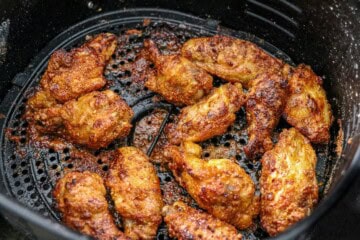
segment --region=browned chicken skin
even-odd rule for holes
[[[169,166],[178,182],[182,185],[201,207],[217,218],[233,225],[240,229],[244,229],[252,225],[253,218],[257,216],[259,208],[259,199],[255,194],[255,187],[252,180],[241,167],[234,162],[228,159],[213,159],[206,161],[200,158],[202,149],[199,145],[189,142],[184,142],[180,147],[174,146],[168,146],[165,150],[165,154],[169,161]]]
[[[182,109],[177,124],[168,124],[166,131],[169,142],[176,145],[181,143],[183,141],[191,141],[198,142],[206,140],[218,135],[220,135],[226,132],[228,127],[234,122],[236,117],[235,114],[241,107],[245,101],[245,95],[242,90],[241,84],[239,83],[233,84],[229,83],[223,85],[218,88],[214,88],[210,94],[192,106],[188,106]]]
[[[24,116],[27,121],[35,126],[37,130],[43,133],[49,133],[56,132],[61,126],[63,122],[60,116],[60,110],[62,105],[57,103],[55,99],[51,97],[50,93],[46,91],[40,90],[33,95],[27,102],[27,108]]]
[[[94,149],[105,147],[113,141],[118,138],[124,137],[129,134],[132,126],[130,122],[133,115],[133,111],[120,96],[110,90],[106,90],[102,92],[97,92],[97,91],[86,94],[76,100],[72,100],[65,103],[60,112],[65,127],[65,131],[69,139],[74,142],[88,147]]]
[[[182,48],[182,55],[190,60],[198,66],[210,73],[232,82],[238,82],[243,83],[244,87],[248,87],[248,82],[260,74],[267,72],[279,72],[285,64],[280,60],[271,56],[256,45],[250,42],[225,36],[220,36],[216,36],[210,37],[194,38],[187,41]]]
[[[318,188],[315,169],[317,160],[316,155],[308,139],[295,129],[292,128],[281,132],[279,141],[273,149],[265,153],[262,158],[262,170],[260,179],[261,193],[261,209],[260,214],[262,227],[272,236],[276,235],[310,214],[318,199]]]
[[[178,201],[172,205],[168,205],[163,208],[164,221],[165,221],[168,227],[170,237],[173,237],[179,240],[186,240],[190,239],[195,240],[211,240],[215,239],[228,240],[238,240],[242,239],[241,233],[237,233],[236,228],[231,225],[224,222],[208,214],[190,207],[182,202]]]
[[[331,107],[327,100],[325,91],[322,87],[322,79],[313,72],[309,66],[308,66],[302,64],[295,68],[293,75],[289,78],[290,92],[290,96],[287,102],[283,115],[287,122],[296,128],[312,142],[315,143],[324,143],[328,142],[330,138],[330,134],[329,130],[332,122],[332,118]]]
[[[120,214],[124,222],[125,234],[132,239],[154,239],[156,235],[158,227],[162,221],[161,212],[163,205],[159,180],[155,170],[147,156],[138,149],[134,147],[124,147],[117,150],[117,157],[110,167],[106,185],[110,190],[111,196],[114,202],[116,211]]]
[[[107,62],[115,50],[117,44],[117,40],[115,35],[108,33],[104,33],[98,35],[78,48],[74,48],[69,53],[64,50],[58,50],[53,53],[49,61],[47,69],[40,82],[41,86],[45,91],[49,92],[51,96],[61,103],[80,97],[82,95],[101,88],[106,84],[106,80],[103,75],[104,68]]]
[[[106,190],[102,178],[97,174],[86,171],[82,173],[78,172],[72,172],[68,173],[58,181],[54,190],[53,195],[57,203],[58,210],[61,212],[63,222],[72,229],[76,230],[100,240],[120,240],[127,239],[123,233],[117,228],[111,215],[108,209],[108,203],[106,199]]]
[[[187,59],[179,55],[161,55],[154,42],[147,40],[144,43],[145,48],[148,50],[151,61],[155,64],[156,70],[156,74],[151,74],[145,84],[149,89],[160,94],[169,102],[179,106],[194,104],[204,96],[209,93],[212,88],[212,76],[207,73],[202,69],[198,67]]]
[[[287,80],[279,74],[274,74],[267,73],[259,75],[256,79],[250,81],[250,92],[249,92],[246,104],[246,114],[248,125],[248,133],[249,139],[248,144],[243,148],[246,154],[250,159],[258,155],[262,155],[266,151],[272,149],[273,145],[271,138],[272,131],[278,123],[286,103],[287,95]]]
[[[115,35],[108,33],[104,33],[96,36],[78,48],[72,49],[69,53],[64,50],[59,50],[53,53],[49,60],[48,67],[41,80],[41,88],[28,100],[25,118],[42,133],[52,133],[57,131],[62,125],[62,120],[59,114],[61,104],[69,100],[76,99],[82,95],[101,88],[105,85],[106,80],[103,76],[103,70],[107,61],[115,50],[117,42]]]

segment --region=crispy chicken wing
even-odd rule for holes
[[[124,137],[129,134],[132,125],[130,123],[133,113],[132,109],[129,107],[123,99],[111,90],[105,90],[107,91],[99,92],[95,91],[84,95],[78,99],[69,101],[65,103],[60,111],[68,138],[74,142],[88,147],[94,149],[105,147],[113,141],[118,138]]]
[[[145,154],[135,147],[124,147],[117,150],[117,157],[110,167],[106,184],[109,189],[115,204],[115,209],[123,218],[125,229],[125,234],[132,239],[154,239],[156,235],[158,227],[162,221],[161,212],[163,205],[160,187],[160,183],[158,177],[154,168]]]
[[[78,172],[72,172],[68,173],[58,181],[54,190],[53,195],[57,203],[58,210],[61,212],[63,222],[68,226],[85,234],[101,240],[127,239],[123,233],[117,228],[111,215],[108,209],[108,203],[106,199],[106,190],[102,178],[97,174],[86,171],[82,173]]]
[[[210,73],[232,82],[241,82],[246,87],[248,86],[247,82],[254,78],[258,75],[267,72],[279,72],[285,64],[280,60],[271,56],[256,45],[250,42],[225,36],[214,36],[210,37],[194,38],[187,41],[182,48],[182,55],[190,60],[198,66]]]
[[[53,99],[48,91],[40,90],[35,93],[27,102],[27,108],[24,116],[27,121],[35,126],[40,132],[45,133],[49,133],[56,132],[62,124],[62,119],[60,116],[60,110],[62,105],[57,103],[57,102],[54,98]]]
[[[246,104],[246,113],[248,125],[248,133],[249,139],[248,144],[244,148],[246,155],[250,158],[263,154],[265,151],[270,150],[273,146],[271,138],[272,131],[278,123],[286,103],[288,84],[286,78],[279,74],[274,74],[266,73],[260,75],[255,79],[250,82],[250,90]]]
[[[184,142],[180,147],[174,146],[168,146],[165,150],[165,155],[169,160],[169,166],[174,175],[177,180],[197,202],[200,207],[208,211],[209,213],[223,221],[230,223],[240,229],[244,229],[252,225],[252,220],[258,213],[259,203],[259,199],[255,194],[255,187],[253,182],[249,175],[238,165],[234,162],[228,159],[213,159],[206,161],[200,158],[202,149],[199,145],[189,142]]]
[[[262,227],[272,236],[273,236],[285,230],[293,224],[310,214],[318,199],[318,188],[315,171],[316,161],[316,155],[308,139],[295,129],[292,128],[281,132],[279,141],[273,149],[265,153],[262,158],[262,170],[260,179],[261,193],[261,209],[260,214]]]
[[[176,124],[169,124],[166,129],[167,138],[171,143],[176,145],[181,143],[183,141],[192,141],[197,142],[206,140],[218,135],[225,133],[228,127],[234,122],[236,117],[235,114],[241,107],[245,101],[245,95],[242,90],[241,84],[239,83],[234,84],[228,83],[216,88],[207,96],[194,105],[183,108]]]
[[[151,74],[145,84],[149,89],[162,95],[167,101],[179,106],[187,105],[191,105],[195,103],[205,95],[209,93],[212,88],[212,76],[207,73],[202,69],[198,67],[187,59],[179,55],[161,55],[154,42],[147,40],[143,43],[148,50],[151,61],[155,64],[156,70],[156,74]]]
[[[228,240],[238,240],[242,239],[241,233],[237,233],[236,228],[231,225],[224,222],[208,214],[190,207],[181,201],[177,201],[172,205],[168,205],[163,208],[164,221],[165,221],[168,227],[170,237],[173,237],[179,240],[186,240],[190,239],[195,240],[211,240],[215,239]]]
[[[290,89],[290,96],[287,102],[283,115],[287,122],[296,128],[312,142],[317,143],[324,143],[328,142],[330,138],[330,134],[329,130],[332,122],[332,118],[331,107],[327,100],[325,91],[322,87],[322,79],[313,72],[310,67],[302,64],[297,67],[289,81]]]
[[[80,97],[82,95],[101,88],[106,84],[106,80],[103,75],[104,68],[107,62],[115,50],[117,44],[117,40],[115,35],[108,33],[104,33],[98,35],[80,47],[72,49],[69,53],[64,50],[58,50],[53,53],[49,61],[47,69],[40,82],[43,89],[49,92],[51,96],[61,103]]]

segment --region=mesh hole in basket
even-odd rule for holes
[[[46,183],[43,185],[43,189],[45,190],[49,190],[50,189],[50,185]]]
[[[37,199],[37,193],[32,193],[30,196],[31,199]]]
[[[108,171],[109,167],[106,165],[105,164],[102,168],[103,171]]]

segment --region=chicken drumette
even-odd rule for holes
[[[232,82],[241,82],[246,87],[248,87],[248,82],[260,74],[268,72],[278,73],[286,65],[280,60],[271,56],[256,45],[250,42],[225,36],[214,36],[212,37],[194,38],[187,41],[182,48],[182,55],[190,60],[198,66],[210,73]]]
[[[329,130],[332,122],[332,116],[331,107],[327,100],[325,91],[322,87],[322,79],[313,72],[309,66],[301,64],[295,69],[293,74],[289,80],[290,96],[286,104],[283,115],[287,122],[293,126],[309,139],[311,142],[318,143],[324,143],[328,142],[330,138],[330,134]]]
[[[231,225],[224,222],[208,214],[190,207],[182,202],[178,201],[171,205],[166,205],[163,209],[164,220],[169,230],[169,235],[179,240],[186,240],[190,239],[197,240],[211,240],[215,239],[228,240],[238,240],[242,239],[241,234],[237,233],[236,228]]]
[[[272,131],[278,123],[286,103],[288,84],[287,79],[280,74],[275,74],[265,73],[250,81],[250,92],[249,92],[246,104],[246,113],[248,125],[248,132],[249,140],[247,146],[244,147],[244,151],[249,158],[252,158],[258,155],[262,155],[266,151],[272,149],[273,145],[271,138]]]
[[[57,131],[62,125],[63,121],[60,115],[60,110],[62,105],[58,103],[53,97],[51,97],[50,93],[46,91],[37,91],[27,102],[26,112],[24,116],[27,121],[42,133],[52,133]]]
[[[77,144],[84,145],[90,148],[95,149],[105,147],[117,138],[125,137],[130,131],[132,126],[130,123],[133,113],[132,109],[128,106],[124,100],[114,92],[110,90],[105,90],[107,91],[99,92],[95,91],[84,95],[78,99],[69,101],[64,104],[60,111],[60,115],[63,120],[63,123],[65,127],[65,137]]]
[[[166,129],[167,138],[171,143],[176,145],[181,143],[183,141],[191,141],[198,142],[206,140],[218,135],[225,133],[228,127],[234,122],[236,117],[235,112],[237,112],[245,102],[245,94],[243,93],[241,84],[237,83],[233,84],[229,83],[223,85],[218,88],[214,88],[212,92],[207,96],[194,105],[188,106],[182,109],[178,120],[176,124],[169,124]]]
[[[101,88],[106,84],[106,80],[103,75],[104,68],[107,62],[115,50],[117,44],[117,40],[115,35],[108,33],[104,33],[98,35],[78,48],[74,48],[69,53],[64,50],[58,50],[53,53],[49,61],[47,69],[41,79],[40,83],[44,91],[47,91],[54,98],[61,103],[80,97],[82,95]]]
[[[179,106],[194,104],[204,96],[209,93],[212,88],[212,77],[202,69],[198,67],[187,59],[179,55],[161,55],[154,42],[150,40],[145,40],[144,45],[148,52],[149,57],[156,67],[156,74],[151,74],[145,84],[149,89],[162,95],[167,101]]]
[[[259,199],[255,194],[255,187],[252,180],[241,167],[234,162],[228,159],[213,159],[206,161],[200,158],[202,149],[199,145],[189,142],[183,142],[180,147],[174,146],[168,146],[165,150],[165,155],[169,160],[169,167],[177,180],[195,200],[200,206],[214,216],[225,222],[232,224],[240,229],[244,229],[252,225],[253,218],[257,216],[259,208]]]
[[[261,210],[260,212],[261,224],[268,233],[273,236],[285,230],[293,224],[310,214],[318,199],[318,188],[315,169],[317,160],[316,155],[308,139],[295,129],[293,128],[281,132],[279,141],[273,149],[264,154],[261,161],[262,165],[262,170],[260,179],[261,193]]]
[[[154,239],[156,235],[158,227],[162,221],[161,210],[163,205],[159,180],[155,170],[147,156],[138,149],[134,147],[124,147],[117,150],[117,157],[111,165],[109,171],[106,184],[110,190],[111,196],[114,202],[116,211],[120,214],[124,222],[125,234],[132,239]]]
[[[89,172],[70,172],[58,181],[54,190],[53,195],[57,203],[57,209],[61,212],[63,222],[72,229],[77,230],[85,234],[101,240],[119,240],[128,239],[116,226],[112,217],[108,209],[108,203],[106,199],[106,190],[102,178],[97,174]]]

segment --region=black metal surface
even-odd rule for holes
[[[291,56],[296,63],[305,62],[312,65],[317,73],[324,74],[325,78],[325,86],[330,96],[330,100],[335,108],[335,115],[343,119],[346,140],[359,132],[358,114],[360,109],[358,105],[359,99],[359,81],[356,81],[359,72],[357,67],[359,52],[358,46],[351,39],[359,39],[359,32],[355,25],[359,22],[359,15],[356,15],[356,4],[352,1],[342,5],[335,1],[331,1],[324,4],[318,1],[297,2],[298,7],[285,1],[281,1],[269,3],[262,1],[249,1],[245,2],[223,1],[222,4],[228,8],[218,8],[218,2],[212,1],[194,3],[190,2],[158,1],[131,1],[111,3],[107,1],[100,2],[96,8],[88,9],[85,1],[75,1],[77,5],[72,8],[69,12],[55,11],[54,15],[61,16],[58,20],[45,21],[52,15],[40,10],[53,9],[49,6],[39,4],[47,1],[36,1],[30,2],[24,1],[23,5],[32,4],[39,7],[35,12],[27,13],[30,18],[44,19],[37,23],[42,26],[46,25],[53,26],[37,36],[33,36],[29,40],[11,32],[9,44],[23,47],[8,47],[16,51],[8,51],[7,57],[14,61],[6,61],[6,71],[5,78],[10,77],[24,68],[29,58],[42,47],[40,43],[45,44],[53,35],[49,32],[60,31],[72,21],[96,14],[100,8],[105,11],[117,6],[148,6],[154,4],[165,7],[179,9],[202,16],[208,14],[216,19],[222,19],[222,24],[253,33],[274,43]],[[342,191],[351,179],[351,174],[344,176],[344,170],[349,168],[352,158],[342,161],[343,165],[339,165],[334,174],[336,181],[342,183]],[[18,94],[29,73],[17,75],[14,82],[20,87],[14,87],[10,90],[14,95]],[[216,30],[217,22],[212,20],[204,21],[185,18],[184,20]],[[340,197],[341,191],[333,191],[337,193],[321,208],[323,212],[331,206],[331,202]],[[307,219],[306,223],[300,223],[301,226],[307,226],[316,219],[319,212],[318,209],[312,217]],[[9,107],[12,103],[12,97],[1,102],[3,106]],[[51,50],[59,47],[53,41],[47,50]],[[291,233],[299,233],[303,228],[299,227]],[[11,29],[25,29],[20,24]],[[33,33],[34,29],[27,27],[23,32],[29,31]],[[285,17],[280,13],[286,13],[294,22]],[[47,58],[48,56],[42,55],[37,59]],[[59,9],[70,9],[65,7],[60,5]],[[70,18],[71,13],[76,17]],[[290,32],[294,37],[285,32]],[[63,36],[63,41],[68,37]],[[29,69],[34,71],[34,66]],[[19,14],[15,10],[13,14]],[[3,92],[7,88],[1,88]],[[70,12],[75,10],[76,14]],[[322,23],[320,28],[318,22]],[[13,68],[8,66],[13,64]],[[26,6],[20,9],[26,9]]]

